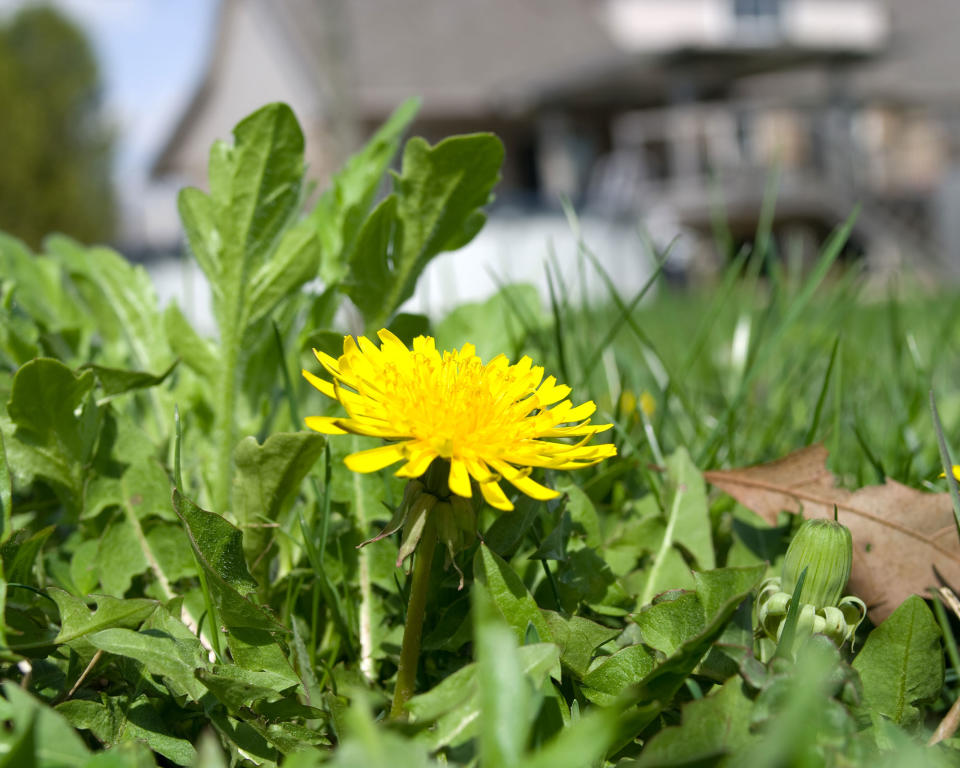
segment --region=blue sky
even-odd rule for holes
[[[88,31],[99,57],[105,86],[105,104],[109,119],[118,131],[117,173],[121,180],[141,180],[153,155],[175,123],[202,77],[214,40],[218,0],[55,0],[51,4],[59,8]],[[0,16],[23,4],[25,0],[0,0]]]

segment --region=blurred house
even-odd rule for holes
[[[766,188],[777,185],[774,231],[780,241],[807,259],[823,234],[861,205],[855,238],[873,266],[883,269],[919,259],[960,269],[960,78],[955,77],[960,51],[952,39],[960,25],[960,6],[953,0],[527,0],[521,3],[501,0],[222,0],[218,33],[205,79],[155,160],[154,178],[204,186],[208,147],[244,115],[270,100],[290,102],[305,127],[311,172],[322,181],[405,97],[420,94],[424,104],[413,131],[434,140],[458,131],[493,130],[503,138],[508,152],[496,212],[502,218],[533,213],[539,221],[568,196],[590,220],[614,222],[627,229],[642,220],[663,244],[680,231],[687,233],[685,253],[694,269],[716,258],[712,229],[721,208],[733,240],[748,239],[756,227]],[[162,248],[176,233],[143,215],[130,229],[130,240]]]

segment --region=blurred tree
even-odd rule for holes
[[[97,62],[83,31],[51,7],[32,7],[22,9],[4,23],[0,20],[0,230],[13,234],[35,248],[48,232],[62,232],[85,242],[108,240],[114,232],[115,204],[110,178],[112,135],[100,117],[100,79]]]

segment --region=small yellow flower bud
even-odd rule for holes
[[[799,598],[801,603],[812,605],[816,608],[834,607],[838,604],[850,575],[852,563],[852,538],[848,529],[836,521],[824,519],[805,520],[795,535],[787,551],[782,570],[782,590],[791,595],[803,570],[807,567],[807,574]]]

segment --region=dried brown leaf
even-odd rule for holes
[[[928,588],[943,584],[960,586],[960,543],[954,522],[951,500],[948,493],[928,493],[908,487],[888,478],[884,485],[866,486],[856,491],[837,488],[834,476],[826,467],[827,449],[818,443],[771,463],[732,470],[704,472],[705,479],[774,525],[781,510],[802,514],[806,518],[832,518],[836,504],[839,521],[850,529],[854,544],[853,568],[848,589],[867,603],[871,620],[878,624],[911,594],[925,595]]]

